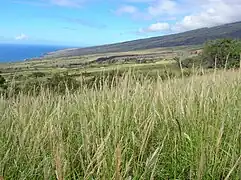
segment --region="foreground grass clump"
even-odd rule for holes
[[[141,83],[129,76],[124,77],[118,85],[110,88],[87,89],[83,88],[76,92],[57,95],[47,90],[41,92],[37,97],[20,93],[17,97],[5,99],[4,97],[0,97],[0,118],[1,122],[0,131],[0,175],[7,179],[124,179],[239,179],[241,172],[241,139],[240,135],[241,127],[241,87],[240,83],[241,77],[239,72],[227,72],[199,77],[191,77],[187,79],[175,79],[164,81],[160,79],[154,82],[146,80]]]

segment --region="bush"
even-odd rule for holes
[[[65,74],[65,75],[56,74],[46,80],[43,86],[45,88],[47,88],[55,92],[61,93],[65,93],[67,89],[69,91],[74,91],[79,88],[81,87],[81,83],[74,78],[70,77],[70,76]]]
[[[202,56],[206,65],[211,68],[217,67],[218,68],[233,68],[238,67],[240,63],[241,43],[241,42],[237,40],[227,39],[221,39],[217,40],[209,41],[205,44]]]
[[[1,75],[0,76],[0,86],[4,85],[6,82],[5,78]]]
[[[175,57],[174,59],[176,62],[179,68],[187,68],[198,67],[202,65],[203,65],[203,61],[201,56],[196,56],[194,57],[189,57],[185,59],[181,60],[179,57]]]
[[[40,79],[32,80],[28,80],[24,82],[18,83],[14,83],[10,86],[9,91],[11,94],[12,95],[16,95],[20,93],[18,92],[21,92],[25,94],[31,94],[38,95],[41,90],[43,89],[47,89],[55,93],[57,93],[61,94],[66,92],[67,91],[74,91],[81,87],[81,83],[74,78],[70,77],[71,76],[65,75],[56,74],[51,77],[46,79],[44,79],[38,80]]]
[[[43,77],[47,75],[43,72],[36,71],[38,72],[34,72],[28,76],[31,77],[35,77],[33,78]]]
[[[176,75],[172,70],[168,70],[166,68],[160,76],[162,80],[171,79],[176,77]]]
[[[5,91],[7,88],[6,82],[5,78],[1,75],[0,76],[0,94],[5,93]]]
[[[118,71],[114,70],[113,71],[107,72],[103,72],[99,74],[94,75],[91,79],[85,81],[84,84],[88,85],[87,86],[87,87],[92,88],[92,87],[99,88],[103,87],[105,85],[109,86],[107,87],[112,87],[117,85],[118,81],[122,76],[123,78],[123,72]]]
[[[181,74],[185,77],[188,77],[192,75],[192,73],[191,69],[185,69],[182,73],[184,74]]]
[[[202,65],[202,60],[201,56],[196,56],[194,57],[190,57],[183,60],[182,63],[183,67],[187,68],[198,67],[201,65]]]
[[[22,80],[27,77],[22,74],[18,74],[20,75],[14,75],[13,74],[12,79],[17,80]]]

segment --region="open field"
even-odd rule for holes
[[[179,48],[155,49],[137,52],[112,53],[64,58],[47,58],[42,60],[30,61],[0,65],[1,75],[6,79],[7,87],[0,96],[0,178],[9,179],[56,179],[60,180],[67,179],[113,179],[117,180],[126,179],[130,180],[149,179],[225,179],[240,179],[241,169],[241,84],[241,70],[213,69],[204,69],[199,67],[187,68],[180,68],[175,58],[183,59],[198,55],[192,53],[196,48],[191,47]]]
[[[136,81],[133,75],[127,74],[118,85],[110,88],[105,85],[100,89],[90,88],[92,89],[82,88],[76,92],[59,95],[43,90],[40,95],[36,97],[22,94],[15,98],[8,99],[0,97],[0,117],[1,121],[0,132],[0,174],[7,179],[121,179],[240,179],[241,169],[241,138],[240,134],[241,128],[240,117],[241,99],[240,72],[225,72],[221,71],[210,75],[198,76],[182,79],[171,79],[164,82],[160,79],[156,81]]]
[[[187,47],[183,47],[165,48],[159,48],[147,50],[139,51],[133,51],[118,53],[113,53],[95,54],[83,56],[69,57],[60,57],[56,58],[52,57],[46,57],[43,59],[13,63],[0,64],[0,70],[3,76],[7,78],[11,76],[25,75],[29,75],[35,72],[43,72],[47,74],[69,72],[70,74],[75,73],[79,74],[85,72],[99,72],[105,70],[112,70],[117,68],[122,70],[136,67],[140,70],[142,66],[144,70],[149,67],[150,71],[154,66],[156,70],[159,67],[165,67],[163,66],[174,63],[173,58],[178,57],[184,58],[194,56],[190,53],[194,51],[201,48],[194,46]]]

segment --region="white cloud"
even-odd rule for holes
[[[79,7],[81,6],[84,1],[85,3],[85,0],[51,0],[50,2],[55,5],[67,7]]]
[[[204,27],[210,27],[227,23],[229,23],[241,20],[241,13],[240,8],[241,10],[241,1],[239,0],[203,0],[205,1],[205,3],[201,5],[201,9],[198,13],[194,13],[184,16],[184,18],[180,21],[175,24],[172,28],[172,30],[178,32],[182,31],[191,30]]]
[[[241,0],[119,0],[120,3],[128,4],[121,6],[116,10],[114,12],[119,15],[124,14],[128,14],[131,18],[141,20],[150,20],[158,22],[168,22],[172,21],[168,29],[166,23],[163,27],[163,23],[159,23],[153,24],[148,27],[141,28],[142,31],[148,32],[159,31],[163,31],[167,29],[173,32],[179,32],[205,27],[209,27],[218,25],[237,21],[241,21]],[[51,5],[66,7],[79,7],[83,5],[83,3],[88,3],[92,1],[97,3],[106,2],[112,3],[118,0],[55,0],[14,0],[14,1],[37,2],[44,4]]]
[[[15,40],[27,40],[29,37],[28,36],[24,34],[21,34],[17,36],[16,35]]]
[[[173,0],[157,0],[159,1],[155,1],[152,5],[148,7],[148,13],[153,16],[158,16],[164,14],[172,14],[177,12],[177,3]]]
[[[148,28],[142,28],[138,31],[145,32],[156,32],[160,31],[161,32],[169,30],[171,32],[180,32],[206,27],[211,27],[232,22],[241,21],[241,0],[199,0],[195,1],[189,0],[181,0],[177,1],[171,0],[157,0],[152,3],[152,5],[148,7],[148,11],[147,13],[157,20],[166,22],[170,20],[170,17],[174,17],[172,21],[176,22],[171,24],[165,23],[158,23],[150,25]],[[175,17],[179,19],[180,20],[175,20]]]
[[[163,23],[157,22],[159,23],[152,24],[148,27],[143,29],[144,28],[139,29],[139,33],[154,32],[161,32],[165,31],[163,32],[170,30],[170,25],[167,23]]]
[[[91,0],[34,0],[36,1],[32,0],[13,0],[13,2],[18,3],[34,5],[39,6],[52,6],[50,5],[65,7],[73,7],[77,8],[82,6],[82,5],[88,1],[93,1]]]
[[[126,2],[137,3],[149,3],[154,1],[156,0],[126,0]]]
[[[131,5],[126,5],[126,7],[121,7],[115,11],[118,12],[125,12],[130,14],[137,19],[142,20],[150,20],[152,19],[161,20],[161,19],[165,21],[176,18],[172,15],[176,15],[184,12],[183,4],[179,4],[176,0],[125,0],[124,1],[133,4]],[[190,1],[188,0],[179,0],[182,1]]]
[[[121,14],[127,13],[128,14],[133,14],[138,12],[138,10],[135,6],[127,5],[123,5],[125,6],[121,6],[118,10],[117,8],[116,13],[120,15]]]

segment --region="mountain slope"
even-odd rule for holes
[[[98,46],[83,48],[68,50],[63,50],[65,51],[51,53],[50,55],[57,56],[75,56],[91,54],[99,53],[116,52],[121,52],[137,50],[149,49],[161,47],[170,47],[179,46],[186,45],[184,46],[191,45],[197,45],[202,44],[206,41],[221,38],[241,38],[241,22],[235,22],[237,23],[232,23],[218,26],[210,28],[204,28],[185,32],[181,33],[163,36],[149,38],[113,44]]]

